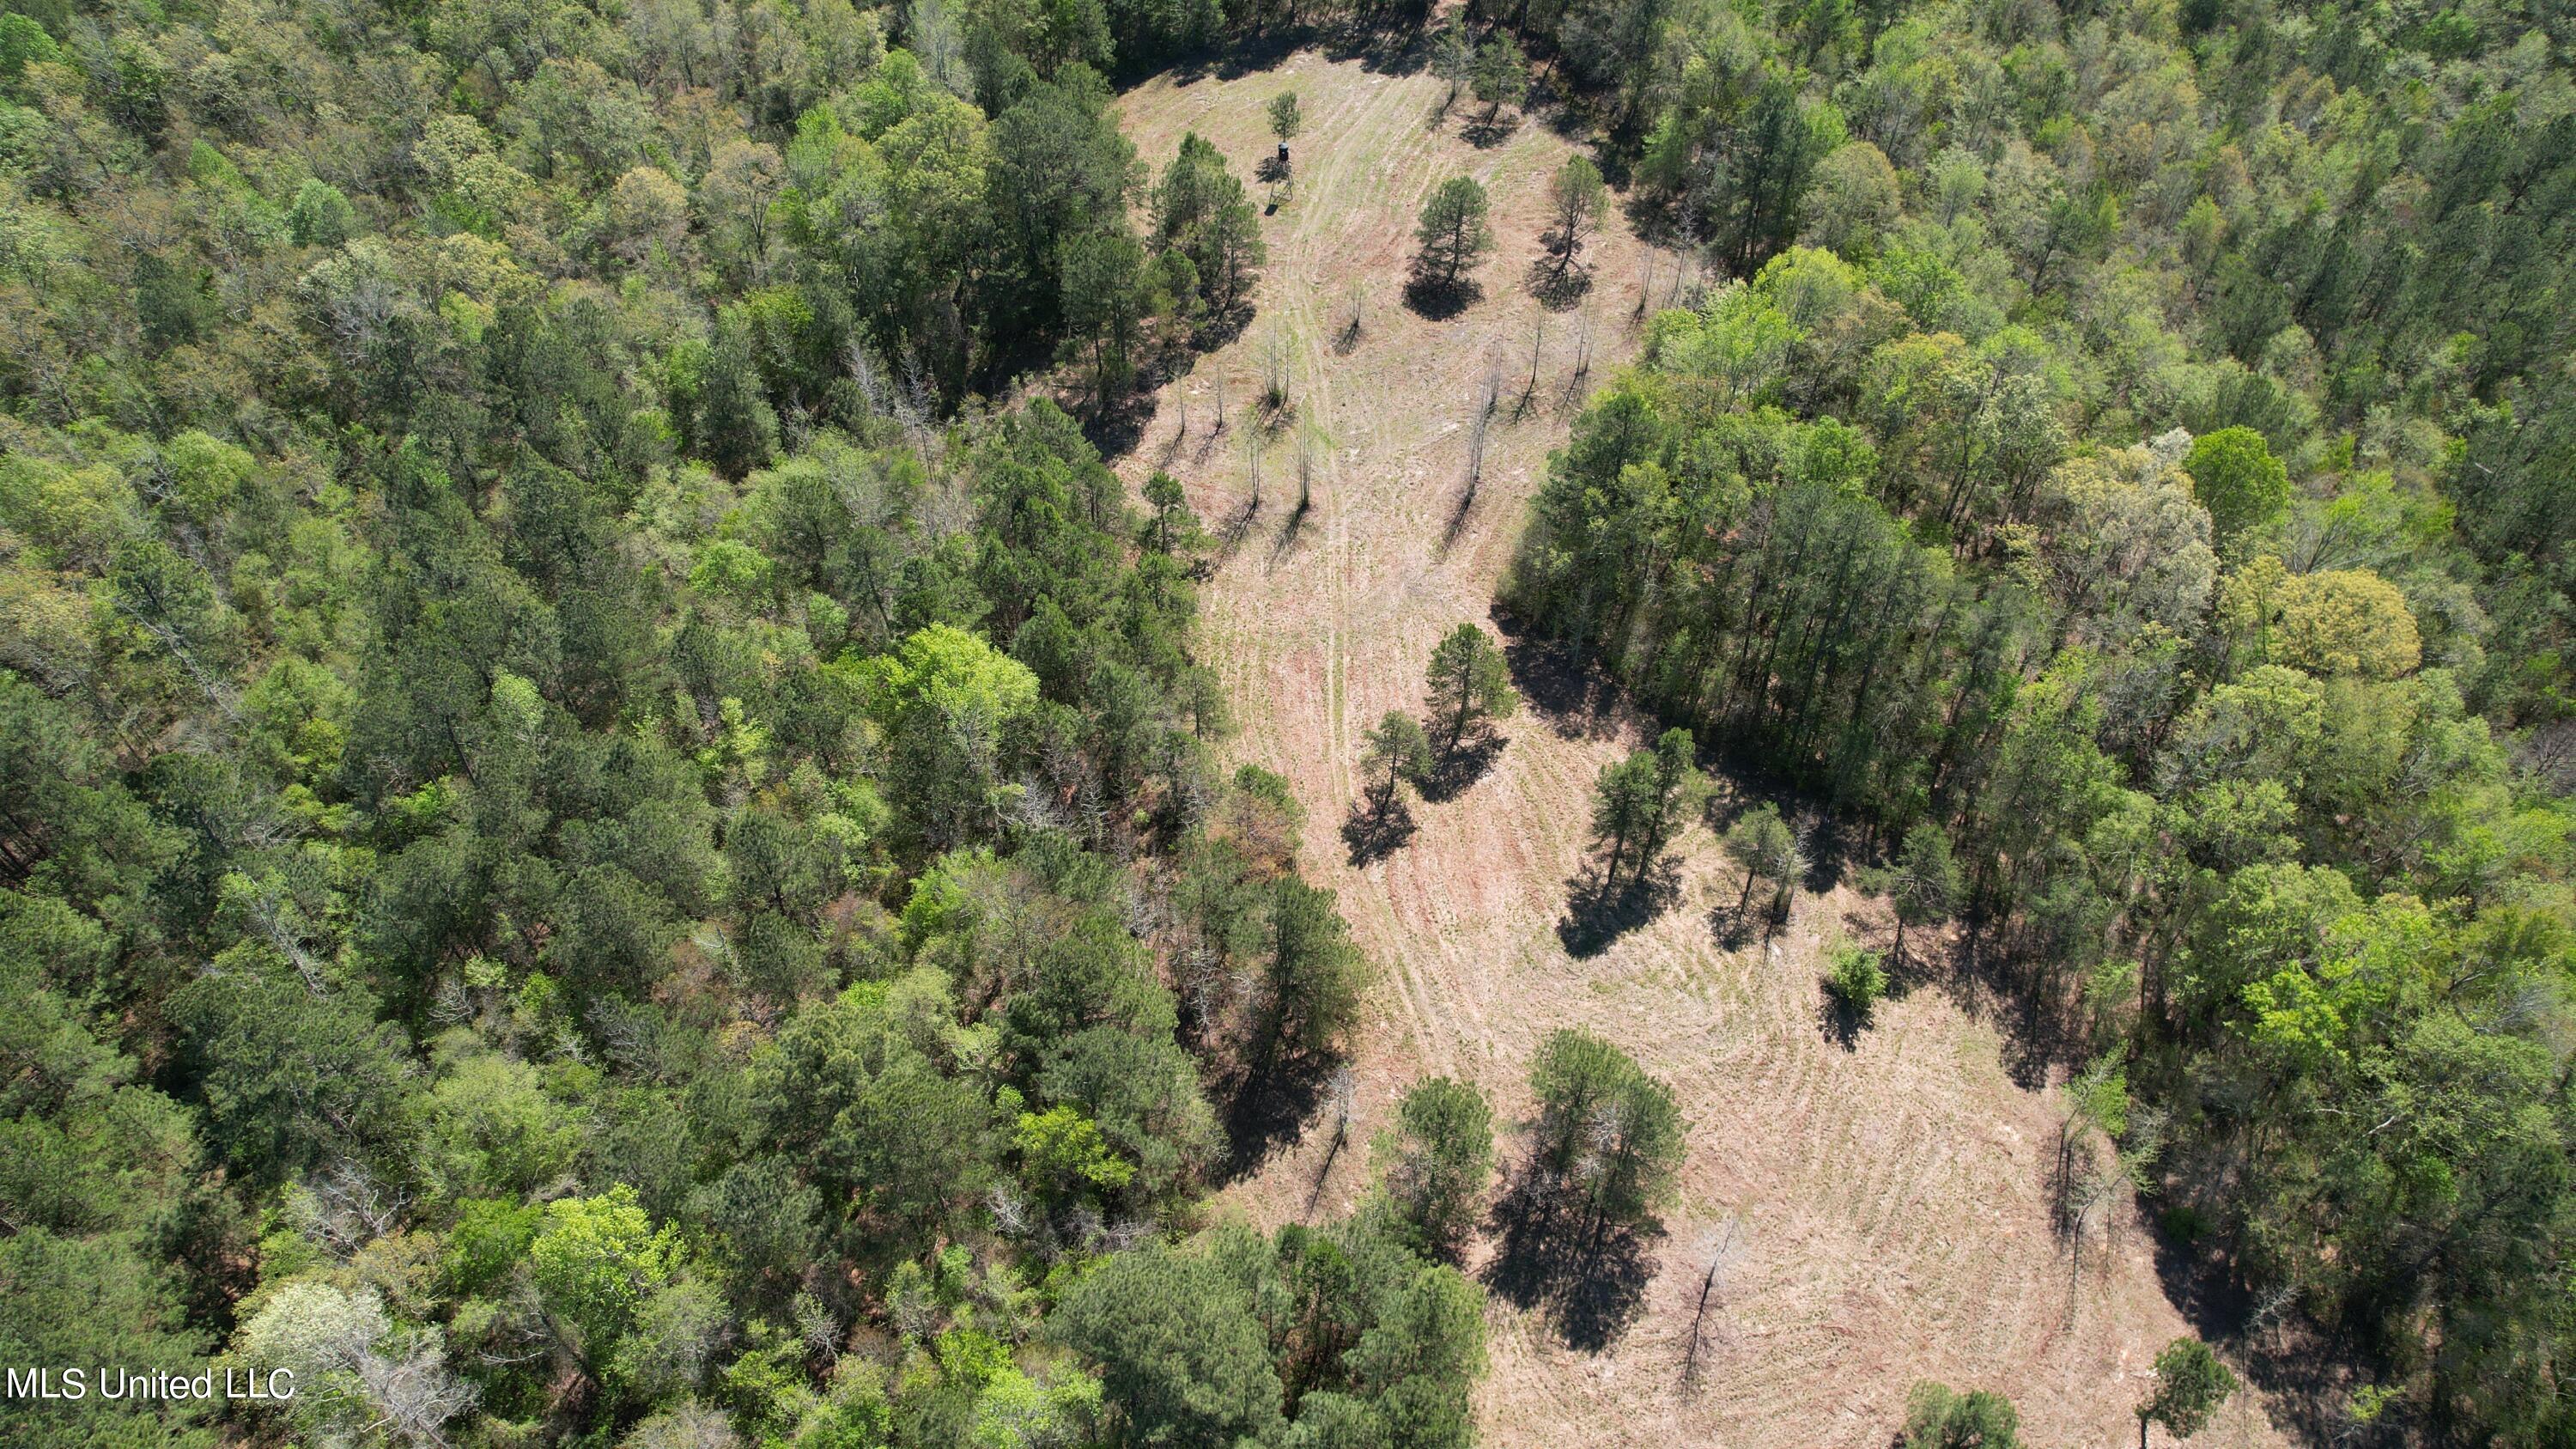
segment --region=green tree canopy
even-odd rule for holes
[[[1144,1445],[1233,1444],[1243,1437],[1275,1435],[1283,1423],[1282,1391],[1248,1287],[1204,1255],[1151,1246],[1112,1257],[1072,1286],[1052,1319],[1052,1331],[1066,1346],[1097,1366],[1107,1402],[1117,1416],[1125,1442]]]
[[[1444,751],[1457,752],[1470,730],[1487,721],[1508,719],[1518,712],[1519,696],[1511,684],[1508,662],[1486,633],[1472,623],[1461,623],[1434,647],[1427,670],[1431,714]]]
[[[1531,1070],[1530,1086],[1539,1110],[1532,1132],[1534,1160],[1581,1207],[1585,1229],[1596,1244],[1610,1231],[1652,1229],[1655,1211],[1668,1201],[1683,1150],[1683,1123],[1667,1087],[1644,1072],[1624,1051],[1585,1031],[1568,1027],[1546,1037]]]
[[[1419,1250],[1435,1258],[1456,1259],[1476,1222],[1494,1161],[1491,1107],[1474,1084],[1434,1076],[1409,1089],[1399,1106],[1396,1124],[1380,1137],[1377,1150],[1384,1190]]]
[[[2286,467],[2273,456],[2260,432],[2242,426],[2218,430],[2196,439],[2182,465],[2192,482],[2193,495],[2209,513],[2217,543],[2223,552],[2232,549],[2251,532],[2262,528],[2278,518],[2290,500]]]
[[[2173,1340],[2157,1356],[2154,1363],[2155,1387],[2137,1409],[2142,1447],[2149,1423],[2161,1423],[2179,1438],[2191,1439],[2208,1423],[2219,1407],[2239,1387],[2234,1375],[2201,1339],[2185,1337]]]
[[[1412,269],[1416,284],[1443,293],[1457,290],[1473,267],[1495,245],[1488,218],[1489,204],[1484,188],[1470,176],[1445,179],[1425,202],[1415,231],[1419,248]]]

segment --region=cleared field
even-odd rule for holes
[[[1598,1354],[1567,1348],[1544,1319],[1495,1300],[1492,1371],[1479,1403],[1489,1444],[1884,1446],[1917,1378],[2008,1392],[2034,1444],[2126,1444],[2154,1351],[2186,1327],[2161,1290],[2144,1235],[2124,1224],[2089,1240],[2080,1266],[2052,1230],[2046,1186],[2060,1114],[2051,1093],[2019,1088],[2003,1069],[1996,1029],[1937,988],[1889,1003],[1849,1050],[1822,1029],[1816,948],[1832,928],[1883,935],[1876,905],[1844,891],[1807,899],[1773,945],[1725,950],[1709,921],[1741,884],[1702,831],[1684,843],[1682,900],[1651,924],[1578,961],[1557,936],[1598,767],[1643,738],[1638,722],[1586,712],[1525,712],[1489,774],[1454,799],[1417,807],[1418,834],[1388,857],[1355,868],[1341,838],[1364,728],[1389,708],[1418,708],[1428,650],[1462,619],[1485,621],[1529,496],[1588,386],[1635,352],[1646,253],[1615,218],[1596,250],[1591,379],[1572,376],[1583,309],[1546,314],[1522,283],[1539,245],[1545,179],[1573,147],[1533,120],[1481,148],[1461,135],[1462,113],[1434,120],[1444,84],[1302,52],[1259,74],[1145,83],[1121,101],[1128,132],[1158,171],[1191,129],[1222,147],[1242,175],[1271,149],[1262,108],[1284,88],[1299,92],[1306,118],[1294,191],[1264,223],[1272,255],[1251,327],[1165,391],[1123,473],[1172,470],[1214,529],[1243,521],[1251,490],[1244,441],[1266,366],[1285,369],[1296,416],[1268,444],[1261,499],[1207,589],[1206,645],[1230,688],[1240,755],[1286,774],[1310,813],[1305,854],[1383,973],[1359,1057],[1361,1142],[1418,1076],[1451,1073],[1482,1083],[1507,1118],[1523,1111],[1526,1063],[1546,1031],[1580,1023],[1620,1043],[1674,1087],[1691,1128],[1683,1191],[1624,1332]],[[1484,266],[1485,297],[1446,321],[1408,311],[1400,294],[1421,199],[1454,174],[1474,174],[1492,191],[1499,253]],[[1338,1154],[1311,1132],[1224,1197],[1262,1224],[1338,1212],[1365,1187],[1366,1151]],[[1711,1252],[1734,1253],[1699,1382],[1683,1383],[1685,1343]],[[1470,428],[1496,364],[1503,383],[1477,496],[1462,514]],[[2197,1444],[2282,1442],[2245,1395]],[[1315,428],[1312,507],[1295,517],[1297,428]],[[1547,328],[1529,404],[1520,406],[1541,316]],[[1363,323],[1345,347],[1342,311],[1357,290]],[[1674,279],[1666,256],[1651,286],[1661,303]],[[1228,429],[1209,438],[1221,386]]]

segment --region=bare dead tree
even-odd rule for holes
[[[512,1279],[502,1301],[503,1311],[491,1318],[489,1331],[473,1351],[475,1361],[488,1367],[503,1368],[549,1358],[552,1335],[534,1281],[521,1277]]]
[[[2274,1335],[2277,1343],[2277,1331],[2289,1320],[2298,1303],[2299,1289],[2295,1284],[2283,1283],[2272,1287],[2257,1298],[2254,1308],[2246,1320],[2248,1335]]]
[[[1262,479],[1262,443],[1259,428],[1245,434],[1244,451],[1246,456],[1250,483],[1250,510],[1257,514],[1261,503]]]
[[[2078,1310],[2081,1260],[2086,1231],[2102,1216],[2117,1175],[2096,1165],[2088,1143],[2079,1153],[2078,1167],[2061,1185],[2059,1211],[2069,1237],[2069,1273],[2064,1323],[2072,1328]]]
[[[1732,1274],[1746,1252],[1739,1233],[1739,1220],[1731,1217],[1719,1228],[1702,1234],[1695,1256],[1706,1263],[1687,1340],[1683,1378],[1686,1385],[1698,1382],[1716,1336],[1709,1320],[1711,1308],[1723,1309]]]
[[[304,914],[287,895],[283,887],[272,882],[247,895],[245,913],[271,945],[293,965],[312,996],[319,999],[330,993],[323,965],[306,946]]]
[[[1226,970],[1223,957],[1211,947],[1202,943],[1194,945],[1181,954],[1180,976],[1183,997],[1189,1008],[1196,1032],[1203,1038],[1213,1037],[1228,1011],[1231,974]]]
[[[921,455],[928,458],[931,443],[927,391],[917,369],[907,366],[900,382],[890,376],[885,366],[862,344],[853,342],[846,353],[849,372],[871,413],[894,420]]]
[[[1263,357],[1264,373],[1264,406],[1273,413],[1283,410],[1289,401],[1289,364],[1287,342],[1283,333],[1273,331],[1266,340]]]
[[[1471,506],[1480,481],[1490,426],[1498,405],[1502,374],[1502,362],[1498,351],[1488,350],[1480,400],[1469,427],[1467,492],[1460,508]]]
[[[1298,428],[1295,446],[1295,465],[1298,488],[1297,514],[1302,516],[1311,509],[1311,485],[1315,447],[1314,430],[1311,425]]]
[[[1328,1141],[1327,1150],[1310,1193],[1307,1209],[1310,1214],[1319,1201],[1335,1164],[1350,1139],[1357,1104],[1357,1087],[1355,1075],[1346,1064],[1336,1067],[1327,1080],[1325,1092],[1327,1116],[1332,1123],[1332,1135]]]
[[[115,608],[156,640],[198,686],[205,696],[228,720],[237,721],[241,718],[237,693],[228,680],[204,666],[190,648],[186,635],[165,617],[157,591],[146,580],[138,583],[142,595],[140,604],[121,590],[116,595]]]
[[[1032,1212],[1029,1200],[1016,1184],[1003,1179],[994,1183],[987,1191],[986,1202],[996,1233],[1005,1238],[1025,1239],[1037,1236],[1045,1223]]]
[[[801,1338],[811,1352],[828,1364],[836,1363],[841,1355],[842,1335],[838,1320],[828,1307],[811,1291],[797,1293],[791,1308],[791,1314]]]
[[[479,1398],[478,1387],[448,1370],[439,1340],[431,1330],[402,1336],[389,1345],[393,1353],[367,1352],[355,1364],[363,1396],[378,1413],[370,1428],[389,1432],[396,1441],[427,1449],[444,1449],[450,1442],[443,1430],[445,1423],[472,1408]]]
[[[468,1024],[479,1014],[477,1006],[463,982],[453,977],[440,979],[429,1009],[432,1018],[445,1026],[458,1026]]]
[[[305,1237],[344,1259],[399,1225],[409,1201],[407,1194],[380,1185],[365,1166],[353,1158],[341,1158],[288,1195],[288,1211]]]
[[[1481,480],[1481,472],[1492,413],[1490,409],[1479,409],[1469,430],[1468,449],[1468,495],[1470,500]]]
[[[1588,376],[1594,346],[1597,317],[1595,304],[1588,298],[1578,316],[1577,331],[1577,352],[1573,376],[1579,379]]]
[[[1695,284],[1701,261],[1697,223],[1686,223],[1682,230],[1682,245],[1677,249],[1672,284],[1666,306],[1681,306],[1685,290],[1685,273]]]
[[[1535,392],[1535,386],[1541,363],[1548,314],[1542,309],[1538,314],[1535,322],[1529,370],[1519,407],[1520,411],[1527,411]]]

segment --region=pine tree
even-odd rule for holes
[[[1654,812],[1655,785],[1652,756],[1642,751],[1604,766],[1596,779],[1591,820],[1593,847],[1601,855],[1600,888],[1605,894],[1617,887],[1623,865],[1640,852]]]
[[[1448,84],[1441,108],[1444,113],[1455,101],[1460,91],[1472,83],[1476,73],[1477,51],[1467,30],[1465,8],[1453,9],[1432,43],[1430,69],[1434,75]]]
[[[1367,748],[1363,763],[1373,814],[1383,815],[1393,807],[1401,784],[1425,778],[1432,765],[1432,749],[1419,723],[1401,710],[1390,710],[1366,736]]]
[[[2239,1386],[2236,1377],[2205,1343],[2194,1337],[2180,1337],[2170,1342],[2154,1359],[2155,1388],[2137,1408],[2141,1449],[2146,1449],[2149,1423],[2163,1423],[2178,1439],[2192,1439]]]
[[[1656,1209],[1669,1199],[1683,1150],[1682,1122],[1668,1088],[1645,1073],[1632,1058],[1611,1044],[1580,1029],[1562,1029],[1546,1038],[1531,1071],[1530,1088],[1539,1110],[1533,1129],[1534,1160],[1548,1173],[1554,1185],[1578,1202],[1594,1249],[1613,1231],[1650,1229]]]
[[[1551,222],[1543,237],[1548,251],[1557,257],[1560,272],[1576,265],[1592,233],[1600,227],[1608,190],[1595,163],[1581,154],[1570,157],[1551,177],[1549,193]]]
[[[1660,734],[1653,751],[1653,796],[1640,851],[1638,872],[1641,880],[1692,815],[1699,813],[1709,787],[1706,778],[1695,766],[1695,741],[1690,730],[1676,726]]]
[[[1504,105],[1518,105],[1527,92],[1528,82],[1526,58],[1516,38],[1499,31],[1487,39],[1477,53],[1473,74],[1473,85],[1475,97],[1489,106],[1486,120],[1489,125]]]
[[[1487,218],[1488,202],[1484,189],[1471,177],[1454,177],[1442,183],[1426,201],[1415,233],[1420,247],[1412,267],[1416,285],[1440,293],[1456,292],[1466,275],[1495,243]]]
[[[1486,634],[1472,623],[1461,623],[1434,648],[1427,672],[1432,718],[1443,737],[1443,752],[1455,755],[1473,727],[1484,721],[1509,719],[1518,711],[1519,695],[1510,683],[1508,662]]]
[[[1409,1229],[1416,1247],[1433,1257],[1454,1259],[1473,1228],[1492,1169],[1494,1155],[1491,1108],[1482,1092],[1471,1084],[1440,1076],[1418,1083],[1403,1099],[1395,1127],[1381,1137],[1378,1147],[1385,1193]]]
[[[1904,959],[1904,932],[1909,925],[1927,925],[1947,917],[1956,907],[1964,884],[1946,831],[1931,822],[1919,823],[1907,831],[1889,882],[1898,926],[1892,956],[1901,967]]]

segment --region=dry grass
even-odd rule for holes
[[[1266,73],[1143,85],[1122,100],[1126,129],[1158,170],[1191,128],[1216,141],[1245,176],[1270,147],[1261,108],[1293,85],[1307,115],[1296,190],[1265,223],[1272,258],[1247,332],[1166,389],[1124,473],[1170,468],[1213,529],[1242,517],[1247,494],[1244,449],[1270,338],[1286,347],[1296,421],[1324,432],[1311,510],[1296,519],[1292,430],[1271,440],[1263,498],[1206,590],[1205,650],[1223,672],[1239,725],[1235,753],[1286,774],[1311,814],[1304,853],[1383,972],[1358,1058],[1362,1139],[1418,1076],[1445,1072],[1479,1081],[1507,1118],[1526,1109],[1525,1065],[1546,1031],[1580,1023],[1620,1043],[1673,1085],[1691,1127],[1682,1192],[1636,1318],[1604,1353],[1567,1349],[1543,1319],[1495,1302],[1492,1372],[1478,1399],[1487,1443],[1502,1445],[1885,1445],[1917,1378],[2007,1391],[2036,1443],[2125,1444],[2151,1355],[2186,1326],[2161,1290],[2144,1234],[2120,1224],[2075,1267],[2051,1227],[2046,1188],[2059,1112],[2051,1094],[2016,1087],[2001,1065],[1996,1030],[1937,988],[1891,1001],[1848,1051],[1823,1029],[1816,952],[1822,934],[1874,906],[1845,891],[1806,899],[1775,945],[1727,951],[1709,923],[1739,884],[1702,831],[1683,843],[1679,904],[1585,960],[1570,956],[1556,932],[1581,854],[1588,790],[1599,765],[1643,737],[1633,719],[1524,713],[1488,775],[1452,800],[1416,807],[1419,833],[1387,857],[1354,868],[1340,837],[1364,728],[1386,709],[1419,707],[1423,664],[1436,638],[1463,619],[1484,620],[1549,449],[1562,441],[1580,394],[1635,351],[1642,248],[1615,219],[1599,244],[1592,379],[1571,379],[1573,314],[1552,314],[1535,397],[1517,412],[1539,308],[1521,282],[1538,246],[1544,179],[1571,147],[1534,121],[1482,149],[1431,118],[1442,84],[1300,52]],[[1485,298],[1443,322],[1408,311],[1400,294],[1421,198],[1462,171],[1491,190],[1500,250],[1484,267]],[[1365,1187],[1366,1152],[1342,1152],[1318,1190],[1325,1134],[1310,1134],[1225,1195],[1263,1224],[1346,1208]],[[1737,1257],[1698,1383],[1681,1382],[1685,1343],[1708,1252],[1724,1241]],[[1493,355],[1505,379],[1477,496],[1462,516],[1469,433]],[[2233,1404],[2200,1443],[2279,1443],[2259,1413]],[[1361,335],[1344,350],[1337,315],[1355,284],[1367,297]],[[1221,381],[1228,433],[1208,438]]]

